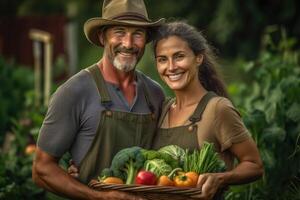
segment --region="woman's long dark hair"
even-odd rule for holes
[[[210,91],[214,91],[218,96],[228,97],[228,93],[227,93],[225,85],[223,81],[220,77],[216,69],[217,65],[216,59],[212,49],[205,38],[200,31],[199,33],[196,28],[182,21],[175,22],[170,22],[163,25],[157,30],[154,36],[153,47],[154,45],[154,54],[156,51],[157,43],[161,40],[167,38],[171,36],[176,36],[187,42],[188,45],[194,53],[196,55],[203,54],[203,61],[198,70],[198,77],[201,83],[206,90]]]

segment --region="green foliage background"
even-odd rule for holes
[[[300,31],[300,1],[294,0],[277,1],[273,0],[260,1],[256,0],[249,1],[227,0],[184,0],[180,1],[168,0],[145,0],[150,18],[155,19],[162,17],[172,20],[186,20],[204,33],[215,48],[219,58],[220,68],[228,85],[229,92],[234,103],[242,113],[244,120],[259,148],[265,167],[265,173],[264,178],[254,183],[231,187],[226,196],[226,200],[245,199],[283,199],[289,200],[300,199],[300,69],[299,59],[300,55],[299,41]],[[34,107],[33,84],[33,72],[14,63],[0,58],[0,145],[7,135],[13,135],[9,148],[0,147],[0,199],[61,199],[36,187],[31,181],[31,164],[33,156],[23,153],[27,145],[35,142],[45,113],[46,107]],[[82,27],[85,21],[90,17],[100,16],[102,1],[94,0],[67,0],[63,1],[53,0],[2,0],[0,4],[0,17],[11,17],[27,15],[47,15],[60,14],[68,16],[69,20],[78,23],[79,59],[78,71],[96,62],[101,56],[103,50],[88,43],[83,34]],[[139,64],[138,69],[149,75],[163,86],[167,95],[173,94],[160,79],[156,71],[151,45],[147,45],[145,55]],[[67,166],[63,158],[62,165]]]
[[[233,187],[228,194],[227,199],[300,199],[300,176],[299,178],[300,167],[300,96],[298,95],[300,91],[300,65],[299,61],[300,57],[300,51],[294,49],[297,40],[294,38],[287,38],[285,30],[270,29],[268,34],[264,35],[263,44],[263,48],[257,59],[244,64],[242,68],[245,74],[252,76],[252,80],[248,83],[232,83],[229,88],[234,99],[243,114],[243,118],[253,137],[256,141],[265,167],[265,175],[263,180],[244,186]],[[279,42],[274,42],[274,35],[279,34],[281,38]]]

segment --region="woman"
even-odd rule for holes
[[[227,93],[223,83],[216,73],[214,56],[211,49],[203,35],[193,27],[183,22],[173,22],[162,26],[158,31],[154,43],[154,49],[158,73],[162,79],[175,93],[175,98],[167,102],[164,106],[159,125],[157,135],[154,141],[153,148],[156,149],[169,144],[176,144],[183,148],[195,149],[200,148],[202,143],[205,141],[213,142],[220,156],[225,162],[228,171],[221,173],[213,173],[201,174],[198,180],[198,187],[202,187],[202,195],[203,199],[210,199],[214,197],[217,191],[229,185],[245,183],[252,181],[262,176],[263,172],[262,164],[257,147],[245,127],[238,112],[227,97]],[[234,167],[233,162],[235,157],[240,162]]]

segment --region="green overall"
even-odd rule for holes
[[[143,81],[142,75],[137,72],[137,78],[141,80],[143,89],[147,103],[151,112],[150,114],[140,114],[127,112],[115,111],[110,109],[112,102],[108,92],[106,86],[103,76],[96,64],[88,68],[88,70],[91,74],[96,84],[101,97],[101,104],[106,108],[101,114],[101,119],[98,125],[97,132],[89,149],[83,160],[81,161],[79,169],[80,169],[79,180],[84,183],[88,183],[92,179],[98,176],[104,168],[110,167],[112,159],[117,152],[124,148],[135,146],[139,146],[143,148],[150,148],[154,137],[157,121],[154,116],[154,108],[149,100],[149,92]]]
[[[200,121],[203,113],[208,103],[212,98],[218,96],[213,92],[208,92],[200,101],[197,106],[194,112],[189,119],[190,124],[171,128],[163,128],[159,128],[156,134],[152,148],[156,150],[164,146],[172,144],[180,147],[184,149],[189,149],[189,152],[200,148],[198,140],[198,128],[196,123]],[[161,127],[164,119],[170,107],[175,99],[169,99],[163,107],[162,113],[158,125]],[[220,200],[224,199],[223,196],[223,191],[219,191],[213,198],[215,200]]]

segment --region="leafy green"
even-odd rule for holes
[[[180,164],[178,165],[182,165],[185,157],[185,153],[184,149],[183,149],[180,147],[176,145],[167,145],[169,146],[165,146],[159,149],[158,152],[160,152],[165,153],[173,157],[173,159],[177,160]]]
[[[163,160],[169,165],[173,168],[177,168],[179,165],[179,161],[175,159],[170,155],[164,152],[154,151],[156,150],[151,150],[141,149],[142,153],[145,159],[146,160],[161,159]]]
[[[144,164],[144,168],[146,171],[150,171],[154,173],[157,177],[159,177],[163,175],[167,175],[172,171],[172,167],[166,163],[163,159],[154,159],[150,160],[146,160],[146,162]]]

